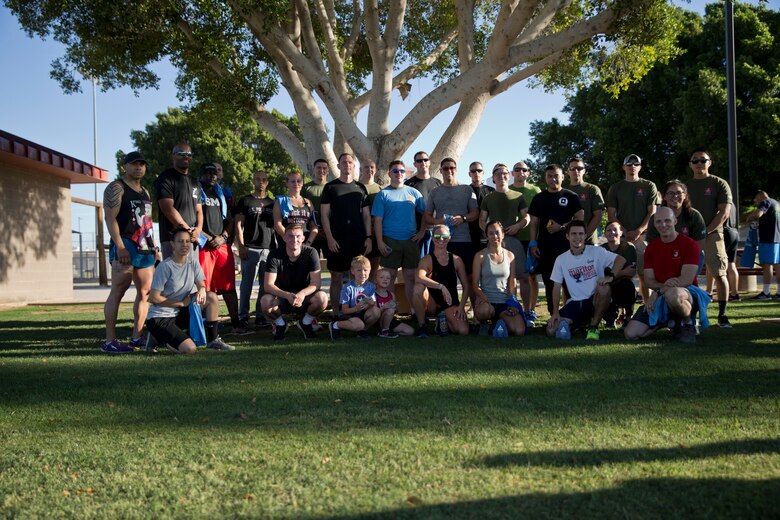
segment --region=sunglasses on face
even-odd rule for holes
[[[441,167],[441,170],[444,171],[455,171],[457,167],[451,166],[447,167]]]
[[[531,170],[528,168],[519,167],[515,167],[513,170],[515,172],[527,172]]]
[[[175,156],[176,155],[180,157],[192,157],[194,153],[190,152],[186,152],[180,151],[179,152],[175,152]]]
[[[438,240],[448,240],[450,239],[450,235],[448,234],[434,234],[433,237],[433,239]]]
[[[623,163],[627,166],[641,166],[641,163],[637,162],[625,162],[627,163]]]
[[[473,173],[481,173],[485,170],[481,169],[471,169],[470,172]]]
[[[569,167],[568,170],[571,171],[581,171],[585,170],[585,167],[581,166],[578,166],[574,167]]]
[[[398,169],[396,168],[391,170],[392,173],[405,173],[406,170],[404,169]]]
[[[669,191],[665,193],[667,194],[666,195],[670,197],[682,197],[686,193],[682,191]]]
[[[692,164],[705,164],[711,159],[705,158],[701,158],[699,159],[691,159],[690,162]]]
[[[419,158],[421,159],[416,159],[415,162],[428,162],[431,160],[428,158]]]

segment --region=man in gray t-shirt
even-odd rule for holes
[[[462,258],[468,274],[471,273],[473,260],[475,252],[470,233],[468,222],[478,220],[479,213],[476,196],[470,186],[458,184],[456,177],[457,168],[455,160],[451,158],[446,158],[441,161],[440,170],[444,184],[431,191],[426,200],[426,210],[423,219],[423,225],[428,226],[443,224],[449,226],[451,239],[448,245],[448,251]]]
[[[172,255],[164,260],[156,269],[152,280],[149,300],[151,304],[147,317],[147,327],[149,331],[160,344],[167,344],[169,349],[177,353],[190,354],[195,352],[196,346],[191,337],[183,332],[182,328],[189,328],[189,307],[194,294],[196,303],[202,306],[206,303],[205,276],[197,258],[192,252],[189,232],[183,228],[174,233],[172,243]],[[235,350],[232,346],[225,344],[215,332],[207,333],[207,347],[216,350]],[[208,306],[206,319],[214,321],[218,319],[216,306]]]

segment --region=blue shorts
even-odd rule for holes
[[[566,318],[572,321],[574,329],[580,328],[589,324],[594,313],[593,296],[584,300],[574,301],[576,300],[569,300],[560,311],[559,313],[562,318]]]
[[[135,268],[143,269],[154,266],[155,262],[155,256],[154,252],[148,253],[143,253],[139,252],[136,244],[128,239],[124,238],[122,239],[126,250],[130,253],[131,260],[130,264]],[[110,262],[119,261],[119,258],[116,251],[116,245],[112,244],[110,248],[109,255]]]
[[[759,264],[775,264],[780,263],[780,244],[776,243],[759,243],[758,250]]]

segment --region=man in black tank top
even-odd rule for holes
[[[112,284],[110,293],[104,305],[104,313],[106,324],[106,338],[102,348],[102,352],[114,354],[128,353],[144,345],[142,331],[148,308],[148,299],[154,268],[155,258],[159,253],[154,240],[152,225],[152,208],[150,195],[141,185],[141,180],[146,173],[147,163],[141,152],[131,152],[124,157],[124,175],[119,179],[109,184],[104,193],[105,222],[111,238],[110,257],[112,269]],[[136,291],[134,326],[130,344],[121,343],[117,338],[116,325],[119,304],[131,283],[135,283]]]

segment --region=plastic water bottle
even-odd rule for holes
[[[567,340],[571,339],[571,332],[569,323],[565,320],[561,320],[561,322],[556,330],[555,335],[555,339],[562,339]]]
[[[446,315],[444,311],[441,311],[438,315],[437,320],[438,330],[439,336],[448,336],[448,324]]]

